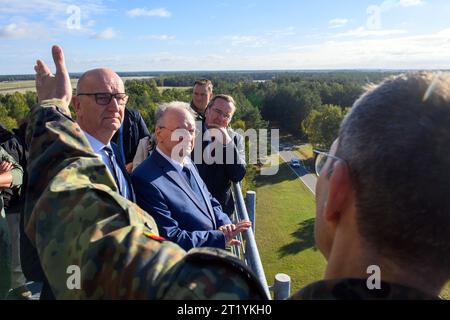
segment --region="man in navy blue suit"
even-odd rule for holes
[[[137,204],[153,216],[162,236],[180,245],[183,249],[188,250],[194,247],[214,247],[224,249],[226,245],[236,245],[240,242],[234,238],[237,234],[248,229],[251,225],[250,221],[242,221],[236,224],[232,224],[229,218],[223,211],[218,201],[212,197],[189,156],[193,149],[196,130],[194,118],[187,103],[179,102],[173,102],[159,107],[156,114],[155,134],[157,145],[152,153],[131,175],[136,192]]]
[[[117,191],[123,196],[132,201],[136,201],[130,179],[117,147],[111,140],[116,131],[120,128],[124,117],[124,111],[128,98],[125,92],[123,81],[113,70],[106,68],[99,68],[85,72],[78,80],[76,95],[72,99],[76,114],[76,120],[80,127],[83,131],[95,153],[101,158],[108,168],[117,184]]]

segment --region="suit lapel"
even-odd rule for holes
[[[126,170],[125,165],[122,160],[122,158],[120,155],[118,147],[114,142],[111,142],[111,146],[113,151],[115,155],[115,158],[120,169],[126,181],[129,192],[130,193],[128,199],[129,200],[133,202],[136,202],[135,194],[134,191],[130,176]]]
[[[197,197],[191,189],[187,182],[169,162],[161,156],[157,150],[154,150],[151,155],[159,166],[162,167],[164,173],[181,189],[185,192],[188,196],[196,205],[207,217],[211,219],[211,217],[204,205],[202,205]]]
[[[189,167],[194,176],[195,179],[198,186],[201,191],[204,201],[207,205],[207,206],[211,220],[212,220],[215,227],[216,230],[217,226],[217,225],[213,209],[211,205],[211,202],[204,190],[203,183],[201,183],[202,179],[201,179],[195,166],[190,161],[189,166]]]

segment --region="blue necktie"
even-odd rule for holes
[[[113,168],[112,173],[113,175],[119,190],[119,193],[124,197],[128,197],[125,193],[125,189],[123,185],[122,180],[118,177],[120,177],[118,170],[120,170],[116,164],[115,156],[111,148],[107,146],[106,145],[103,149],[106,153],[109,159],[111,167]]]
[[[184,166],[182,169],[183,174],[186,180],[190,186],[192,190],[200,201],[204,201],[201,191],[196,181],[189,168]]]

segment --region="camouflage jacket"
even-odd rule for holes
[[[324,280],[312,283],[301,289],[289,298],[293,300],[430,300],[439,299],[439,297],[431,296],[416,289],[393,283],[381,282],[380,289],[375,289],[369,290],[366,283],[367,279],[339,279],[335,280]]]
[[[120,196],[113,178],[104,164],[96,156],[78,125],[71,119],[69,110],[58,100],[49,100],[32,108],[28,120],[27,141],[30,146],[28,167],[29,177],[26,195],[24,220],[26,233],[37,250],[43,269],[54,295],[58,299],[266,299],[263,288],[250,271],[236,259],[224,251],[205,248],[186,252],[175,244],[158,237],[158,231],[153,218],[135,204]],[[77,269],[81,271],[79,287],[73,281]]]

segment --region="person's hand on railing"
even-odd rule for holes
[[[218,228],[218,230],[222,231],[224,233],[226,242],[229,245],[240,245],[241,243],[239,240],[235,239],[236,235],[244,231],[248,230],[251,226],[251,222],[248,220],[243,220],[235,224],[230,224],[224,225]]]

